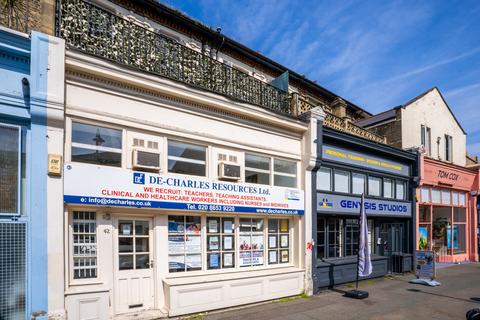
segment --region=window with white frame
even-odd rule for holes
[[[431,130],[430,128],[423,125],[421,127],[421,143],[424,147],[425,151],[425,153],[427,156],[431,156]]]
[[[169,272],[180,272],[200,270],[202,269],[202,260],[201,231],[201,216],[168,215],[168,252]]]
[[[245,156],[245,182],[250,183],[270,185],[270,158],[268,157],[251,154],[246,153]]]
[[[235,268],[235,221],[234,217],[207,217],[207,269],[216,269]]]
[[[260,218],[240,218],[239,223],[239,263],[240,267],[264,265],[264,219]]]
[[[72,122],[71,161],[80,162],[119,167],[122,165],[122,130],[115,129],[77,122]]]
[[[277,186],[296,188],[297,184],[297,165],[295,161],[291,161],[279,159],[274,158],[274,185]]]
[[[206,176],[206,147],[198,145],[185,143],[168,139],[168,172],[173,173],[186,174],[191,175],[202,176]]]
[[[453,161],[453,140],[452,136],[448,135],[445,135],[445,160],[448,161]]]
[[[289,219],[268,219],[268,264],[290,263],[289,247],[290,243],[289,232]]]
[[[90,211],[74,211],[72,215],[72,248],[73,270],[73,279],[80,279],[97,278],[97,247],[96,212]]]
[[[21,170],[21,132],[20,127],[0,124],[0,214],[20,214],[20,192]]]

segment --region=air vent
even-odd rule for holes
[[[152,171],[160,171],[160,153],[156,152],[142,150],[138,149],[133,149],[133,168],[138,169],[142,169]]]
[[[241,178],[241,167],[240,165],[232,164],[222,162],[220,163],[219,164],[219,179],[228,180],[240,180]]]

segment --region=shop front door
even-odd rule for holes
[[[388,272],[398,273],[402,272],[402,262],[400,258],[403,254],[404,250],[404,223],[381,223],[379,231],[380,235],[379,252],[380,255],[388,257]]]
[[[115,304],[115,313],[117,314],[152,309],[154,308],[154,286],[153,241],[152,219],[148,218],[138,218],[118,217],[115,221],[115,231],[114,244],[115,252],[114,256],[115,276],[114,290]]]

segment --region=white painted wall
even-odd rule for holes
[[[431,128],[431,157],[437,159],[445,161],[445,134],[450,135],[453,139],[453,163],[459,165],[464,166],[466,161],[466,136],[454,118],[441,96],[438,90],[434,88],[422,97],[401,109],[402,127],[402,148],[404,149],[421,146],[421,124]],[[440,143],[437,145],[437,137],[440,137]]]

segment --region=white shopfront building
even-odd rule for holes
[[[286,118],[260,108],[233,102],[216,95],[192,89],[168,80],[114,67],[98,59],[69,51],[67,55],[66,114],[66,134],[64,176],[65,227],[65,306],[69,319],[101,319],[139,314],[143,317],[192,313],[300,294],[305,290],[305,262],[307,235],[306,218],[311,209],[305,207],[305,169],[309,164],[301,159],[311,148],[313,139],[305,138],[316,135],[306,123]]]

